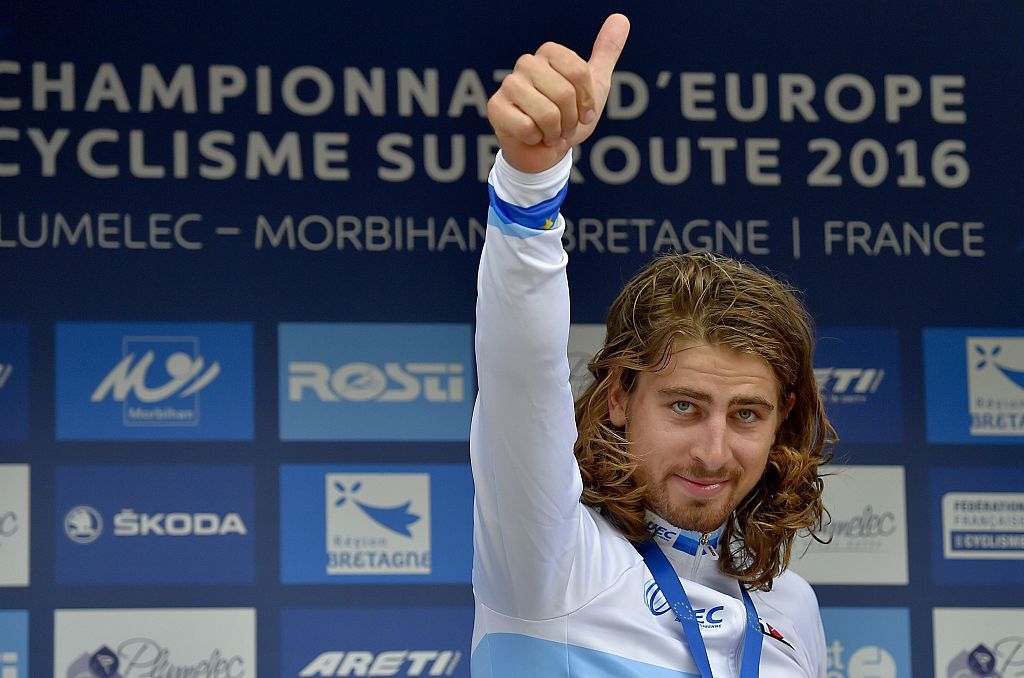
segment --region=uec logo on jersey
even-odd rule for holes
[[[326,364],[318,362],[290,362],[289,367],[289,401],[301,403],[307,389],[322,402],[336,402],[342,400],[361,402],[369,401],[407,403],[421,398],[429,402],[462,402],[466,399],[462,363],[418,362],[403,363],[389,362],[384,364],[383,369],[371,363],[353,362],[343,365],[332,372]]]
[[[645,585],[645,599],[648,609],[656,616],[661,616],[673,609],[654,580],[649,580]],[[720,626],[724,621],[724,605],[710,608],[701,608],[693,610],[697,623],[708,628]]]

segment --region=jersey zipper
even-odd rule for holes
[[[713,549],[708,544],[710,537],[710,533],[702,533],[700,537],[696,553],[694,557],[689,578],[692,581],[696,581],[696,576],[700,562],[705,551],[709,551],[713,553]]]

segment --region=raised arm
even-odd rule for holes
[[[471,436],[471,452],[476,490],[474,585],[478,600],[500,612],[524,618],[540,618],[559,610],[571,595],[566,588],[581,530],[581,478],[572,451],[576,435],[566,353],[569,322],[569,298],[565,273],[566,255],[560,244],[563,222],[559,212],[571,167],[570,148],[590,136],[603,110],[613,68],[628,34],[628,20],[613,14],[599,32],[589,63],[561,45],[546,43],[534,55],[524,55],[489,103],[489,116],[502,148],[491,176],[487,238],[479,271],[476,344],[479,390]]]

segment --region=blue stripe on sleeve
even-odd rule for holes
[[[492,186],[488,183],[491,211],[503,225],[515,224],[536,230],[549,230],[555,226],[559,209],[567,194],[568,181],[554,197],[529,207],[522,207],[506,202],[499,197]]]

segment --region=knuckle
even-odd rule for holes
[[[517,60],[515,64],[515,71],[520,71],[528,68],[535,62],[536,58],[533,54],[522,54]]]

